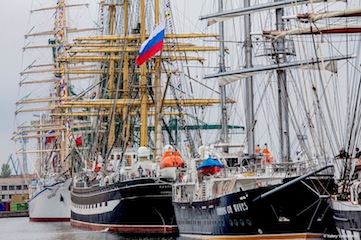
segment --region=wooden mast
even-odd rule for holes
[[[66,56],[65,46],[67,43],[67,39],[66,16],[66,7],[65,0],[62,0],[57,7],[58,15],[57,23],[56,23],[59,28],[56,35],[57,37],[56,43],[63,47],[57,48],[57,52],[56,57],[57,58],[61,56]],[[68,92],[68,74],[66,74],[67,70],[67,63],[65,62],[58,63],[59,68],[58,69],[61,76],[61,82],[59,83],[60,93],[59,91],[60,97],[60,104],[64,104],[67,100]],[[68,133],[66,128],[64,131],[63,129],[61,134],[62,138],[60,142],[60,147],[61,151],[60,152],[61,166],[63,170],[70,169],[70,165],[69,161],[65,161],[65,160],[69,154],[69,138]],[[65,116],[61,116],[61,121],[66,127],[67,121]],[[69,109],[64,109],[63,112],[68,113]]]
[[[154,125],[155,129],[154,134],[154,138],[155,146],[153,155],[154,157],[154,161],[159,161],[159,160],[161,156],[161,134],[162,128],[161,121],[162,117],[161,100],[162,95],[161,90],[161,58],[156,56],[155,61],[155,77],[154,81],[155,95],[155,110],[156,114],[154,116]],[[155,25],[159,24],[159,0],[155,0]]]
[[[146,63],[141,65],[140,86],[140,97],[141,101],[140,118],[141,123],[140,138],[140,146],[148,147],[148,121],[147,114],[148,110],[147,101],[148,100],[147,95],[147,89],[146,68],[147,64]],[[140,0],[140,35],[141,42],[142,44],[145,40],[146,35],[145,16],[145,0]]]
[[[124,51],[123,72],[123,97],[124,99],[128,99],[130,98],[129,87],[129,72],[128,70],[130,66],[129,65],[129,52],[125,51]],[[130,130],[131,132],[130,116],[128,108],[128,106],[124,106],[122,110],[123,110],[122,119],[123,119],[122,123],[128,123],[123,128],[122,134],[124,137],[124,144],[126,147],[129,143],[129,140],[131,135]],[[128,23],[129,25],[129,11],[128,13],[129,2],[128,0],[124,0],[123,6],[124,24],[124,36],[125,36],[123,45],[125,45],[124,50],[128,47],[128,40],[127,38],[129,30]]]
[[[203,58],[196,56],[178,56],[174,54],[155,57],[154,67],[150,68],[146,68],[153,63],[145,63],[131,71],[132,67],[132,63],[139,51],[140,44],[144,42],[147,38],[146,29],[145,0],[140,0],[140,33],[133,33],[129,34],[129,29],[128,25],[129,19],[129,0],[124,0],[123,7],[124,30],[123,35],[116,35],[114,27],[115,21],[116,4],[109,4],[111,14],[110,15],[110,21],[114,21],[109,23],[109,35],[86,37],[73,39],[74,43],[67,48],[67,55],[63,57],[59,57],[58,61],[67,63],[92,62],[108,63],[108,69],[99,69],[93,70],[82,67],[81,69],[70,68],[64,73],[69,75],[69,79],[74,74],[109,74],[109,82],[107,89],[111,95],[109,99],[91,99],[83,96],[81,100],[72,100],[56,107],[60,108],[83,109],[63,114],[71,117],[82,116],[108,116],[108,149],[110,149],[116,139],[115,132],[115,123],[114,114],[119,114],[122,118],[123,128],[121,134],[125,143],[128,145],[132,144],[130,137],[131,126],[129,118],[139,113],[134,109],[140,109],[140,139],[139,146],[149,147],[148,136],[148,131],[153,131],[152,127],[148,126],[148,122],[149,116],[154,115],[154,143],[156,144],[154,152],[154,159],[159,158],[161,151],[161,136],[162,126],[159,115],[178,114],[174,112],[162,112],[162,102],[164,107],[173,107],[181,106],[185,107],[194,106],[209,106],[220,103],[220,99],[167,99],[160,101],[164,96],[162,96],[161,73],[174,74],[176,70],[162,70],[161,65],[162,61],[168,62],[177,61],[197,61],[204,62]],[[218,51],[220,47],[201,47],[194,44],[184,43],[176,41],[174,46],[169,43],[164,43],[163,52],[169,51],[175,52],[179,51],[196,53],[207,51]],[[165,38],[180,38],[217,37],[217,34],[206,34],[193,33],[189,34],[177,34],[165,35]],[[139,76],[139,83],[131,87],[138,92],[138,97],[131,99],[129,86],[131,73]],[[159,4],[159,0],[155,0],[155,24],[159,23],[160,19]],[[155,101],[151,100],[148,95],[148,90],[149,86],[153,88],[155,95]],[[154,86],[148,83],[147,75],[154,75]],[[123,82],[122,88],[115,87],[116,79]],[[88,108],[94,108],[95,112],[88,112]],[[51,116],[58,116],[62,114],[55,113]],[[114,96],[119,92],[119,98]],[[230,100],[229,103],[235,102]]]
[[[115,113],[111,111],[110,110],[108,117],[108,124],[109,132],[107,144],[108,144],[108,151],[110,150],[114,143],[115,139]],[[109,73],[108,90],[110,95],[110,99],[114,99],[115,95],[115,86],[114,82],[115,78],[115,62],[112,58],[109,62]],[[109,7],[110,16],[109,27],[109,33],[110,35],[114,35],[114,30],[115,12],[116,12],[114,4],[110,4]],[[110,56],[113,57],[115,56],[115,53],[111,51]],[[114,41],[110,41],[110,47],[112,47]]]

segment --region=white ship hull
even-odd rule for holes
[[[70,221],[70,192],[69,187],[71,183],[71,179],[67,179],[66,181],[57,182],[49,186],[42,187],[29,201],[29,217],[30,221],[35,222],[51,222]]]

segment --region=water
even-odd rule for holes
[[[72,227],[69,222],[50,223],[36,222],[30,222],[28,217],[24,217],[20,218],[0,218],[0,239],[17,240],[87,240],[123,240],[127,239],[148,240],[185,240],[182,238],[161,238],[139,237],[125,237],[115,233],[98,231],[89,231]]]

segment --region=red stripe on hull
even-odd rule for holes
[[[32,222],[69,222],[70,220],[70,218],[30,218],[29,216],[29,220]]]
[[[71,226],[90,230],[97,231],[102,231],[106,230],[111,232],[126,233],[135,233],[162,234],[173,234],[178,233],[178,229],[177,226],[173,225],[161,226],[144,226],[146,225],[139,226],[135,225],[131,226],[123,225],[116,225],[98,224],[88,223],[71,220]]]

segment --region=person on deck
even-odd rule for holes
[[[273,158],[271,153],[268,149],[267,147],[267,143],[265,143],[265,146],[263,150],[264,160],[263,158],[262,163],[268,162],[266,163],[271,163],[273,162]]]
[[[261,149],[259,144],[258,144],[255,150],[256,155],[257,154],[261,154]]]
[[[346,152],[344,148],[341,148],[338,155],[335,156],[335,158],[349,158],[349,154]]]
[[[355,151],[356,149],[355,158],[360,158],[361,156],[361,152],[357,146],[356,148]]]

